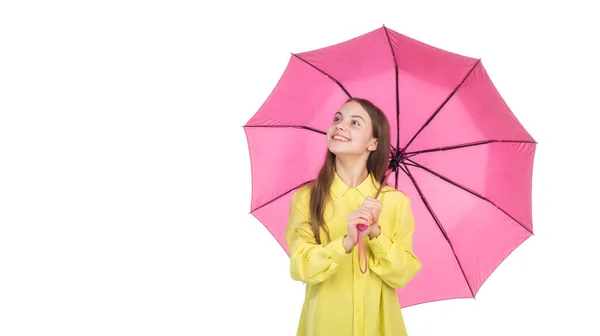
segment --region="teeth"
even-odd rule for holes
[[[346,142],[350,140],[349,139],[339,136],[334,136],[333,139],[334,139]]]

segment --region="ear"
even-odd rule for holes
[[[378,143],[377,139],[374,139],[368,147],[368,150],[371,151],[375,151],[377,149],[377,145]]]

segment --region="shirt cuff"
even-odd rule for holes
[[[339,264],[340,263],[346,258],[350,257],[353,254],[349,253],[346,253],[346,251],[343,245],[343,241],[344,237],[340,237],[340,238],[334,240],[327,245],[327,252],[332,259],[334,261]]]
[[[379,235],[375,238],[369,240],[369,245],[373,253],[374,258],[377,260],[383,258],[387,254],[391,247],[393,242],[389,236],[382,230]]]

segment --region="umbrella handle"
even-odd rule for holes
[[[361,273],[365,274],[368,269],[368,258],[365,246],[364,247],[364,242],[362,238],[360,233],[359,233],[357,242],[358,248],[358,262]],[[393,170],[389,169],[386,174],[375,196],[376,200],[377,199],[384,186],[383,182],[386,181],[392,171]],[[356,226],[358,231],[361,232],[367,229],[369,227],[365,224],[359,224]],[[364,271],[361,265],[361,249],[365,260],[365,266]]]
[[[364,245],[364,242],[362,238],[362,236],[359,232],[357,246],[358,244],[358,260],[359,268],[362,274],[366,273],[368,269],[368,259],[366,249]],[[367,230],[368,226],[364,224],[359,224],[358,223],[357,228],[358,231],[362,231]],[[365,262],[365,266],[364,271],[361,265],[361,249],[364,256]]]

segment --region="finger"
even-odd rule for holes
[[[354,220],[359,223],[366,222],[364,223],[369,223],[370,221],[370,216],[368,213],[362,212],[361,212]]]
[[[376,205],[374,204],[368,203],[364,203],[366,204],[363,204],[362,208],[371,209],[375,209],[376,207]]]
[[[373,203],[374,199],[370,197],[366,197],[363,201],[363,203]]]
[[[371,212],[370,210],[369,215],[371,219],[371,222],[374,222],[376,217],[375,213],[372,211]]]
[[[374,201],[366,199],[363,203],[364,204],[373,205],[378,204],[374,202]]]
[[[363,213],[367,213],[371,215],[375,214],[374,213],[374,209],[370,208],[364,208],[362,209]]]
[[[368,215],[364,215],[366,216],[360,216],[360,220],[361,219],[366,223],[370,223],[371,221]],[[362,223],[357,223],[359,224],[363,223],[361,222]]]
[[[379,212],[381,210],[381,206],[376,204],[372,204],[364,207],[372,210],[376,212]]]
[[[375,206],[380,206],[382,204],[381,201],[380,201],[376,199],[371,199],[366,202],[369,204],[371,204]]]
[[[381,206],[375,205],[371,205],[367,207],[366,208],[370,209],[375,212],[376,212],[376,213],[381,211]]]
[[[365,200],[363,203],[364,206],[375,206],[376,204],[376,203],[370,200]]]
[[[378,200],[371,198],[369,199],[365,199],[364,203],[368,204],[375,205],[381,204],[382,203]]]
[[[369,211],[365,209],[360,209],[353,217],[353,219],[366,218],[368,219],[370,216],[371,215]]]
[[[369,224],[373,222],[374,216],[371,211],[365,209],[364,212],[363,211],[365,217],[368,218],[368,222]]]
[[[381,211],[381,209],[377,208],[376,207],[373,211],[375,217],[378,217]]]
[[[363,214],[365,215],[360,216],[360,222],[361,224],[370,225],[372,221],[371,216],[367,214]]]

